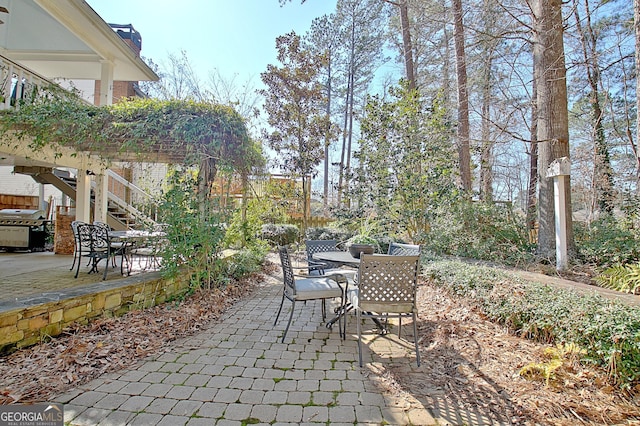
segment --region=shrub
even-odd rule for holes
[[[259,271],[264,261],[266,255],[269,250],[268,243],[261,241],[250,246],[249,248],[243,249],[236,253],[226,260],[223,275],[225,280],[238,279],[255,272]]]
[[[262,238],[274,245],[288,245],[297,242],[299,235],[299,230],[297,226],[288,224],[264,224],[261,231]]]
[[[512,210],[510,206],[475,202],[461,199],[438,207],[433,217],[429,233],[423,237],[425,247],[437,253],[484,260],[495,261],[511,265],[527,263],[532,259],[533,247],[529,242],[523,217]]]
[[[423,272],[436,284],[446,289],[454,296],[466,298],[493,320],[506,325],[515,332],[523,336],[548,343],[572,343],[583,349],[582,361],[592,363],[606,369],[614,383],[623,388],[627,388],[640,384],[640,308],[609,300],[597,295],[588,295],[565,289],[559,289],[538,283],[524,281],[507,272],[484,266],[471,265],[457,261],[439,261],[427,263]]]
[[[588,227],[584,225],[576,224],[575,229],[576,246],[577,246],[580,256],[585,263],[592,263],[604,268],[610,267],[616,264],[625,264],[640,261],[640,241],[637,235],[630,229],[626,225],[624,221],[619,221],[610,216],[606,216],[591,223]]]
[[[343,229],[324,227],[311,227],[307,229],[305,235],[305,239],[310,240],[331,240],[344,241],[348,239],[353,233]]]
[[[272,205],[272,204],[267,198],[256,198],[248,201],[246,212],[244,218],[241,210],[237,210],[234,214],[225,236],[225,243],[227,247],[236,248],[244,248],[255,243],[256,239],[261,237],[263,224],[270,218],[276,217],[284,219],[284,215],[280,215],[280,210]]]

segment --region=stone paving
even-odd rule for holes
[[[286,300],[284,311],[276,328],[273,323],[281,297],[281,282],[271,276],[254,295],[237,303],[220,321],[196,335],[174,342],[161,354],[144,360],[126,370],[106,375],[58,397],[53,401],[64,403],[65,423],[71,425],[245,425],[249,424],[270,425],[422,425],[451,424],[442,419],[436,420],[429,410],[414,401],[409,405],[405,399],[383,392],[370,377],[372,367],[387,362],[406,364],[403,368],[418,372],[411,343],[401,344],[395,335],[378,336],[372,324],[364,348],[364,368],[359,367],[354,317],[350,318],[346,341],[340,340],[337,326],[331,331],[321,323],[321,305],[319,301],[297,304],[292,324],[284,344],[280,339],[286,323],[290,303]],[[411,327],[403,327],[403,332],[411,333]]]

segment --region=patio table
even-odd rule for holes
[[[360,263],[360,258],[355,258],[347,251],[330,251],[326,252],[320,252],[313,254],[313,258],[317,260],[326,261],[352,267],[358,268]],[[335,323],[339,321],[340,319],[354,308],[348,300],[347,296],[348,284],[345,290],[344,304],[335,309],[336,316],[329,320],[326,324],[327,328],[331,329]],[[381,334],[385,334],[387,331],[386,327],[376,318],[372,318],[373,322],[375,323]]]
[[[121,252],[122,257],[121,260],[121,272],[124,276],[124,262],[127,261],[127,274],[131,273],[131,262],[129,258],[129,254],[133,248],[140,243],[146,242],[150,240],[157,240],[166,237],[166,232],[158,231],[148,232],[150,231],[132,230],[128,230],[124,231],[109,231],[109,237],[112,241],[121,242],[124,246]]]
[[[360,263],[360,259],[354,257],[347,251],[330,251],[326,252],[319,252],[312,255],[313,259],[335,263],[342,265],[349,266],[357,267]]]

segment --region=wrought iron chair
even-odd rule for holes
[[[346,277],[340,274],[303,278],[297,278],[294,274],[288,250],[286,246],[282,246],[278,248],[283,272],[283,291],[281,303],[274,322],[274,327],[277,323],[286,298],[292,302],[291,310],[286,328],[282,336],[282,343],[284,341],[292,321],[293,315],[295,309],[296,301],[322,300],[322,317],[324,322],[326,315],[326,299],[340,298],[340,306],[344,305],[344,291],[346,287]],[[340,337],[344,336],[342,328],[340,328]]]
[[[409,317],[413,318],[413,330],[417,364],[420,365],[420,355],[418,345],[416,293],[419,264],[419,256],[369,255],[362,255],[358,276],[358,287],[348,292],[348,296],[356,311],[358,340],[359,363],[362,368],[362,317],[367,317],[375,319],[384,318],[399,318],[398,336],[401,337],[402,318]]]
[[[403,256],[412,256],[421,254],[421,249],[420,245],[405,244],[401,243],[396,243],[394,242],[389,245],[388,255]]]
[[[127,246],[124,242],[114,241],[110,241],[110,246],[112,254],[111,258],[112,260],[112,265],[114,268],[117,267],[116,260],[116,256],[121,255],[121,273],[123,273],[123,268],[122,263],[124,260],[127,248]],[[106,223],[99,221],[94,221],[93,225],[102,227],[106,230],[107,234],[112,230]]]
[[[335,240],[306,240],[305,242],[308,268],[309,275],[317,274],[318,275],[324,275],[327,269],[335,268],[338,265],[334,265],[329,262],[314,260],[313,255],[321,252],[338,251],[337,245],[339,241]]]
[[[100,260],[105,259],[105,266],[103,274],[103,280],[105,280],[107,275],[109,258],[113,255],[109,238],[108,231],[105,227],[84,223],[78,223],[77,226],[79,245],[78,260],[76,268],[75,278],[77,278],[79,273],[80,263],[82,257],[86,257],[90,259],[91,268],[89,273],[98,272],[98,264]]]
[[[129,253],[130,257],[129,264],[130,268],[134,257],[137,257],[141,270],[154,269],[160,268],[162,255],[167,243],[166,236],[168,225],[166,224],[155,224],[151,231],[151,236],[140,243],[136,243],[131,249]],[[142,261],[144,258],[144,266]]]
[[[80,262],[80,251],[87,251],[90,249],[88,241],[85,241],[85,246],[81,248],[81,243],[78,232],[78,225],[85,222],[75,220],[77,221],[72,221],[71,226],[74,238],[74,243],[73,262],[71,268],[70,266],[70,271],[73,271],[76,265],[76,262]]]

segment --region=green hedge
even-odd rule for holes
[[[484,266],[472,265],[458,261],[438,260],[425,265],[424,272],[435,284],[444,288],[456,297],[464,297],[481,310],[491,319],[507,326],[516,333],[525,337],[548,343],[574,343],[586,351],[582,361],[606,368],[613,382],[623,388],[630,388],[640,383],[640,308],[607,299],[595,293],[587,294],[534,282],[525,281],[506,271]]]

